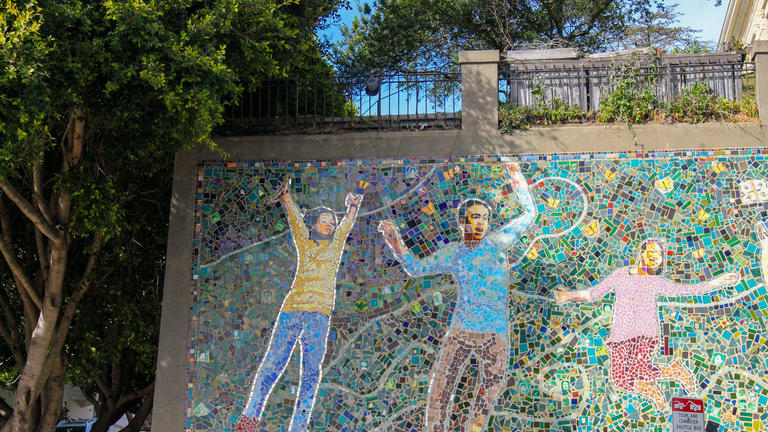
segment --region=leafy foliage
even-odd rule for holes
[[[748,97],[740,101],[732,101],[718,96],[712,92],[705,82],[698,82],[685,89],[676,98],[664,106],[663,111],[665,116],[676,121],[691,123],[699,123],[714,120],[722,120],[733,121],[758,118],[758,112],[755,100]]]
[[[501,133],[507,133],[516,129],[527,130],[531,125],[544,126],[581,122],[592,120],[595,114],[584,111],[580,106],[571,106],[561,99],[555,98],[547,102],[544,97],[544,86],[540,84],[531,91],[534,96],[536,103],[531,106],[514,107],[506,103],[500,105],[499,116],[499,128]]]
[[[376,0],[372,7],[366,4],[360,8],[360,14],[351,25],[343,30],[343,40],[333,56],[340,70],[349,75],[365,76],[375,70],[414,69],[442,69],[454,63],[459,50],[482,49],[504,50],[536,46],[573,46],[587,52],[596,52],[604,49],[623,36],[624,29],[663,1],[574,0],[541,2],[526,0]]]
[[[0,11],[0,249],[5,262],[0,296],[0,332],[20,374],[8,427],[14,431],[51,430],[60,413],[65,367],[69,363],[69,375],[105,403],[105,418],[151,406],[151,386],[158,307],[158,278],[163,259],[173,153],[200,144],[212,146],[211,131],[222,121],[225,101],[235,101],[243,89],[256,87],[266,80],[284,78],[309,69],[328,70],[314,31],[336,12],[338,0],[285,1],[279,0],[31,0],[23,2],[6,1]],[[118,361],[124,380],[104,379],[104,372]]]
[[[648,87],[637,86],[634,80],[627,79],[623,79],[613,84],[613,90],[600,101],[601,110],[597,117],[598,121],[605,122],[620,121],[629,124],[635,124],[644,123],[652,119],[655,111],[659,106],[659,101],[653,89]]]
[[[648,8],[639,13],[636,19],[624,29],[624,35],[615,42],[615,49],[632,49],[649,47],[674,52],[706,52],[711,50],[710,42],[701,41],[697,35],[701,31],[680,25],[679,19],[682,14],[677,10],[678,4],[658,4],[654,9]]]
[[[581,123],[593,121],[604,123],[622,122],[628,125],[643,124],[655,121],[672,122],[699,123],[710,121],[753,121],[758,118],[758,110],[755,100],[748,96],[739,101],[729,100],[714,94],[704,81],[698,82],[687,88],[669,102],[660,101],[651,87],[637,87],[633,81],[625,79],[617,82],[612,91],[601,100],[601,109],[596,112],[587,112],[576,106],[570,106],[557,98],[550,102],[538,101],[534,106],[513,107],[508,104],[500,104],[499,126],[501,133],[509,133],[514,130],[524,130],[532,126],[546,126],[558,124]]]

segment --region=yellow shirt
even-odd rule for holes
[[[319,312],[330,315],[334,307],[335,295],[336,275],[347,237],[351,229],[358,210],[356,205],[352,214],[345,215],[330,240],[309,240],[309,231],[296,204],[289,195],[285,201],[287,214],[298,256],[298,264],[291,290],[284,303],[281,310],[285,312],[294,311]]]

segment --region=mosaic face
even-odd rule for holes
[[[640,254],[641,260],[641,269],[646,274],[658,274],[662,271],[661,267],[664,261],[664,257],[663,255],[666,251],[665,246],[660,242],[653,240],[647,240],[644,244]]]
[[[322,213],[317,219],[316,223],[311,227],[314,231],[322,235],[327,236],[331,235],[335,230],[335,219],[333,214],[327,213]]]
[[[464,232],[467,239],[478,241],[484,238],[488,229],[490,221],[490,210],[485,206],[481,204],[473,204],[466,207],[466,218],[464,224]]]
[[[768,426],[768,303],[764,279],[768,271],[768,193],[768,164],[760,150],[523,156],[510,168],[510,158],[494,156],[413,160],[361,160],[298,162],[207,161],[199,164],[193,278],[187,429],[191,431],[381,431],[671,431],[671,398],[678,396],[703,399],[708,430],[761,430]],[[308,211],[323,205],[336,217],[305,223]],[[493,206],[467,206],[467,218],[461,221],[459,205],[474,197]]]

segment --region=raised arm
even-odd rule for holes
[[[522,206],[524,211],[520,216],[506,224],[490,235],[489,239],[502,249],[507,249],[513,246],[523,232],[530,227],[535,220],[538,212],[526,180],[520,171],[517,163],[508,163],[504,165],[504,170],[510,185],[514,190],[518,199]]]
[[[567,301],[571,300],[580,301],[592,301],[602,297],[614,289],[621,276],[621,272],[625,269],[620,269],[615,271],[597,284],[591,287],[574,291],[569,291],[561,289],[556,289],[554,294],[557,301]]]
[[[763,222],[757,222],[757,237],[760,242],[761,252],[760,259],[760,263],[761,273],[764,285],[768,287],[768,230]]]
[[[741,277],[739,273],[731,272],[722,275],[709,281],[692,284],[680,284],[666,279],[660,278],[655,278],[655,285],[657,293],[667,296],[674,296],[695,294],[708,292],[723,286],[730,286],[734,285],[740,281]]]
[[[303,220],[303,217],[299,208],[293,199],[290,190],[291,181],[289,178],[283,185],[276,195],[272,197],[271,201],[279,200],[283,203],[292,233],[297,240],[305,240],[309,238],[309,232]]]
[[[346,208],[346,212],[337,229],[335,235],[338,238],[346,238],[350,231],[359,212],[359,209],[363,196],[362,194],[357,194],[349,193],[346,197],[345,202]]]
[[[414,257],[405,245],[395,224],[389,220],[383,220],[378,227],[378,231],[384,235],[385,241],[392,251],[395,257],[402,265],[404,269],[410,276],[415,277],[432,274],[447,273],[451,271],[448,260],[449,254],[445,247],[428,258],[421,260]]]

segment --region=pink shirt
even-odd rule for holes
[[[656,338],[660,336],[657,300],[657,295],[674,296],[707,292],[716,287],[710,282],[684,285],[670,281],[659,276],[630,274],[630,267],[624,267],[617,270],[592,288],[590,292],[590,301],[602,297],[612,291],[616,294],[610,335],[607,342],[618,342],[640,336],[646,336]]]

